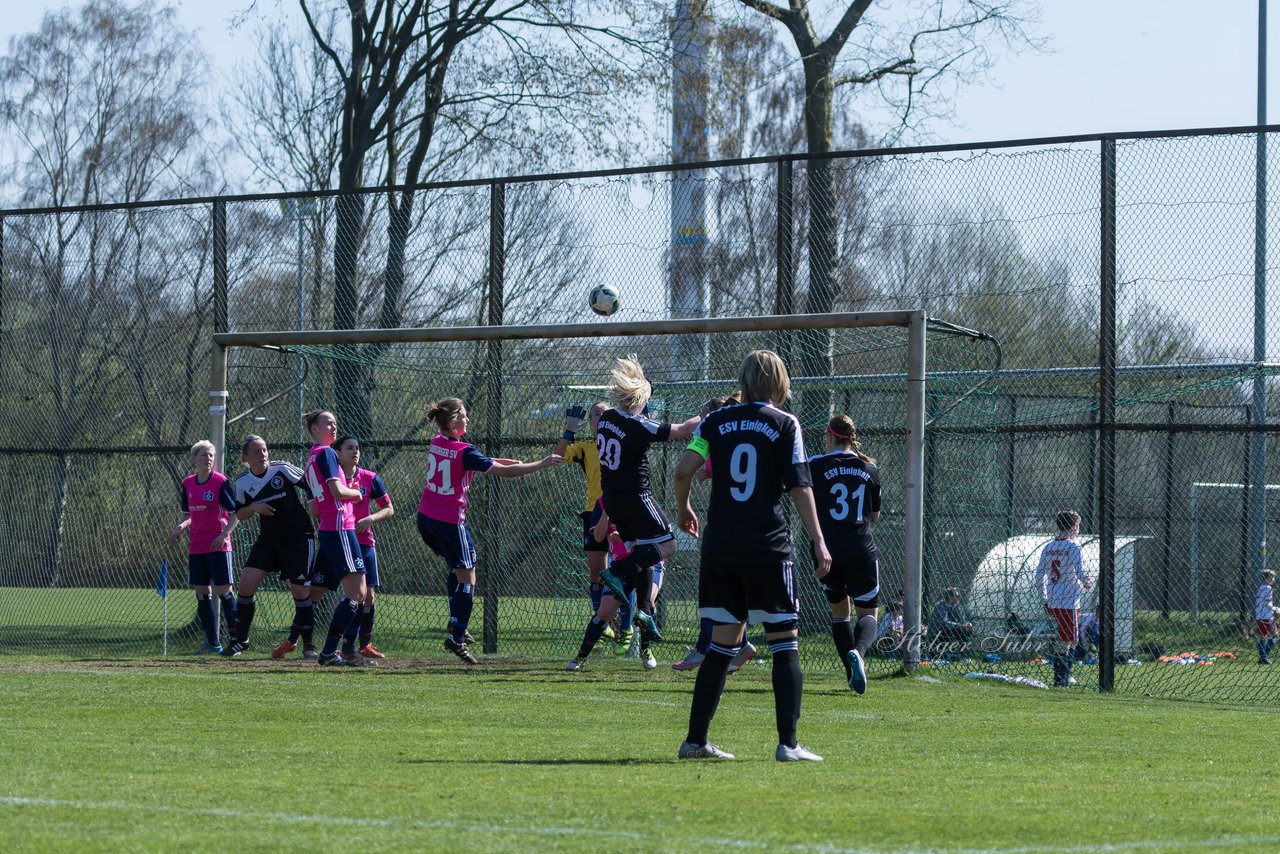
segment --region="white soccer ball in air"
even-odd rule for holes
[[[603,316],[611,315],[616,312],[620,304],[620,292],[616,286],[606,283],[599,283],[592,288],[589,295],[589,305],[594,312]]]

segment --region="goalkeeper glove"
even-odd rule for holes
[[[585,408],[579,404],[574,404],[567,409],[565,413],[565,433],[570,434],[575,433],[581,429],[586,420],[587,412]]]

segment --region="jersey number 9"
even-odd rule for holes
[[[755,490],[757,473],[757,453],[754,446],[747,444],[739,444],[732,453],[730,463],[730,476],[736,485],[730,488],[730,496],[740,502],[747,502]]]

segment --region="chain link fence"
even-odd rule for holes
[[[953,649],[925,636],[929,667],[1046,679],[1051,627],[1028,580],[1059,508],[1079,510],[1089,571],[1110,575],[1111,635],[1080,651],[1079,683],[1157,695],[1274,700],[1277,684],[1258,660],[1259,521],[1275,525],[1278,467],[1253,438],[1275,430],[1265,398],[1280,321],[1268,300],[1261,361],[1254,356],[1256,268],[1277,230],[1257,217],[1259,143],[1274,164],[1277,135],[1232,130],[853,153],[818,162],[789,158],[340,194],[240,197],[121,207],[0,212],[0,464],[7,486],[0,540],[13,560],[0,570],[0,652],[148,656],[159,653],[164,618],[154,582],[162,559],[181,581],[184,554],[166,543],[190,444],[208,433],[211,334],[230,331],[587,322],[589,287],[608,280],[623,293],[616,320],[914,308],[996,337],[1001,351],[932,338],[926,502],[924,615],[954,587],[972,616],[974,635]],[[391,655],[434,655],[445,618],[442,571],[412,529],[428,435],[421,414],[435,396],[503,400],[500,418],[480,410],[472,437],[488,453],[533,459],[554,447],[562,407],[604,380],[610,358],[636,348],[677,417],[694,413],[705,397],[733,390],[728,361],[747,342],[609,341],[610,347],[509,347],[495,363],[481,343],[442,350],[386,347],[234,349],[230,358],[228,447],[249,432],[265,435],[275,455],[297,460],[305,447],[297,414],[316,405],[333,408],[390,486],[399,513],[378,532],[385,579],[377,633]],[[579,475],[569,471],[499,486],[477,484],[474,518],[501,656],[569,658],[588,614],[584,560],[576,545]],[[901,592],[902,398],[890,390],[899,341],[834,336],[817,342],[771,337],[796,374],[828,383],[819,403],[796,402],[813,447],[832,408],[853,414],[870,452],[883,461],[886,511],[876,535],[883,555],[882,606]],[[696,552],[679,552],[664,599],[676,642],[692,642]],[[804,591],[806,664],[836,668],[817,588]],[[192,603],[174,587],[167,616],[174,644],[197,644]],[[287,593],[263,594],[257,637],[282,631],[290,619]],[[872,670],[894,670],[897,652],[886,642]],[[676,448],[652,460],[668,478]],[[234,539],[241,558],[253,534],[243,526]],[[1115,365],[1114,395],[1099,381]]]

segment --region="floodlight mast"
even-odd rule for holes
[[[647,335],[819,329],[839,329],[898,326],[908,330],[907,458],[904,482],[904,630],[907,640],[902,662],[909,672],[920,662],[922,584],[926,376],[927,313],[917,310],[715,318],[689,318],[613,323],[343,330],[294,330],[215,333],[212,337],[212,372],[210,396],[221,404],[210,406],[210,437],[220,462],[224,456],[228,376],[228,348],[236,346],[267,346],[437,342],[448,341],[554,339],[625,337]]]

